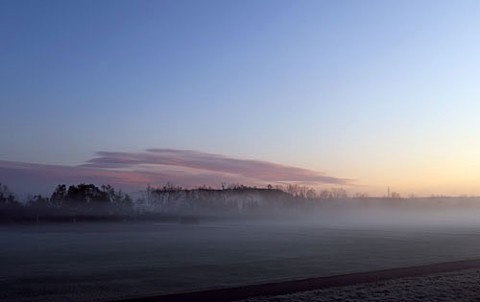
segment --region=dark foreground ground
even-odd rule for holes
[[[439,273],[430,275],[395,279],[370,283],[366,283],[340,287],[334,287],[282,295],[257,297],[243,300],[240,302],[317,302],[340,301],[352,302],[356,301],[379,302],[383,301],[390,302],[405,301],[420,302],[427,301],[450,302],[454,301],[465,302],[480,301],[480,269],[472,269],[446,273]]]
[[[478,283],[480,275],[480,260],[459,261],[385,270],[306,279],[300,280],[238,287],[227,289],[222,289],[135,299],[123,300],[121,302],[167,302],[196,301],[200,302],[215,301],[219,302],[226,301],[258,302],[289,301],[381,301],[388,300],[392,301],[413,300],[423,301],[427,300],[438,301],[456,301],[460,300],[469,301],[473,298],[480,300],[480,287]]]
[[[480,266],[480,260],[459,261],[392,269],[370,272],[358,273],[291,281],[245,286],[233,288],[204,291],[189,293],[148,297],[135,299],[121,300],[125,302],[167,302],[196,301],[200,302],[215,301],[220,302],[241,300],[246,301],[329,301],[334,298],[326,294],[333,293],[337,296],[340,294],[349,300],[355,299],[360,300],[372,298],[365,294],[365,291],[373,291],[380,299],[384,298],[395,299],[400,297],[401,288],[378,290],[386,286],[393,287],[400,285],[408,286],[404,289],[408,291],[411,286],[424,293],[423,299],[433,296],[434,292],[426,294],[432,290],[439,291],[439,284],[432,285],[432,280],[442,280],[446,287],[440,290],[442,296],[450,296],[454,294],[456,298],[460,298],[459,292],[467,295],[464,286],[458,277],[473,274],[478,277],[468,278],[470,287],[469,295],[474,294],[480,295],[480,286],[477,285]],[[362,288],[363,294],[353,293],[357,291]],[[453,283],[449,285],[450,278]],[[412,293],[408,293],[411,299]],[[457,272],[455,275],[450,272]]]
[[[207,222],[196,225],[158,224],[154,223],[56,224],[33,226],[16,226],[0,227],[0,300],[5,302],[56,301],[112,301],[245,286],[249,285],[274,283],[320,277],[341,275],[472,259],[476,259],[480,253],[480,227],[476,225],[407,225],[349,225],[337,218],[338,224],[293,223]]]

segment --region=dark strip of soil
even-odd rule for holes
[[[345,286],[363,283],[383,281],[406,277],[422,276],[432,274],[450,272],[459,270],[480,268],[480,259],[470,260],[440,263],[410,267],[390,269],[368,272],[355,273],[290,281],[244,286],[232,288],[218,289],[195,292],[185,293],[121,300],[121,302],[183,302],[190,301],[194,302],[213,301],[218,302],[239,300],[257,296],[267,296],[287,294],[304,291],[333,287]]]

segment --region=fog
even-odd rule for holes
[[[199,216],[194,220],[104,222],[98,223],[78,222],[0,225],[1,250],[0,301],[89,301],[93,299],[103,301],[164,294],[306,278],[476,258],[480,251],[480,221],[480,208],[470,204],[459,204],[456,200],[443,206],[427,203],[414,206],[410,204],[376,205],[348,201],[304,208],[278,209],[251,214]]]
[[[480,227],[480,204],[479,207],[439,208],[433,207],[394,207],[394,208],[378,206],[366,207],[356,206],[352,206],[339,209],[316,209],[305,215],[291,216],[285,222],[301,224],[303,223],[338,227],[343,228],[377,228],[381,229],[393,227],[404,228],[439,228],[462,227]],[[275,221],[274,216],[271,221]]]

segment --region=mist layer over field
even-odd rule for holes
[[[109,300],[234,286],[374,270],[449,261],[477,258],[480,253],[480,225],[478,208],[465,208],[461,210],[422,208],[343,207],[292,215],[282,213],[260,219],[201,219],[198,224],[143,222],[111,223],[76,223],[0,226],[1,250],[0,301],[72,301]]]

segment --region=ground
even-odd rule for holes
[[[306,301],[313,302],[342,301],[352,302],[357,301],[377,302],[382,301],[423,301],[443,301],[447,302],[456,301],[480,301],[480,270],[476,269],[419,277],[403,278],[383,282],[360,284],[356,285],[323,289],[277,296],[251,298],[240,301],[243,302],[302,302]]]

